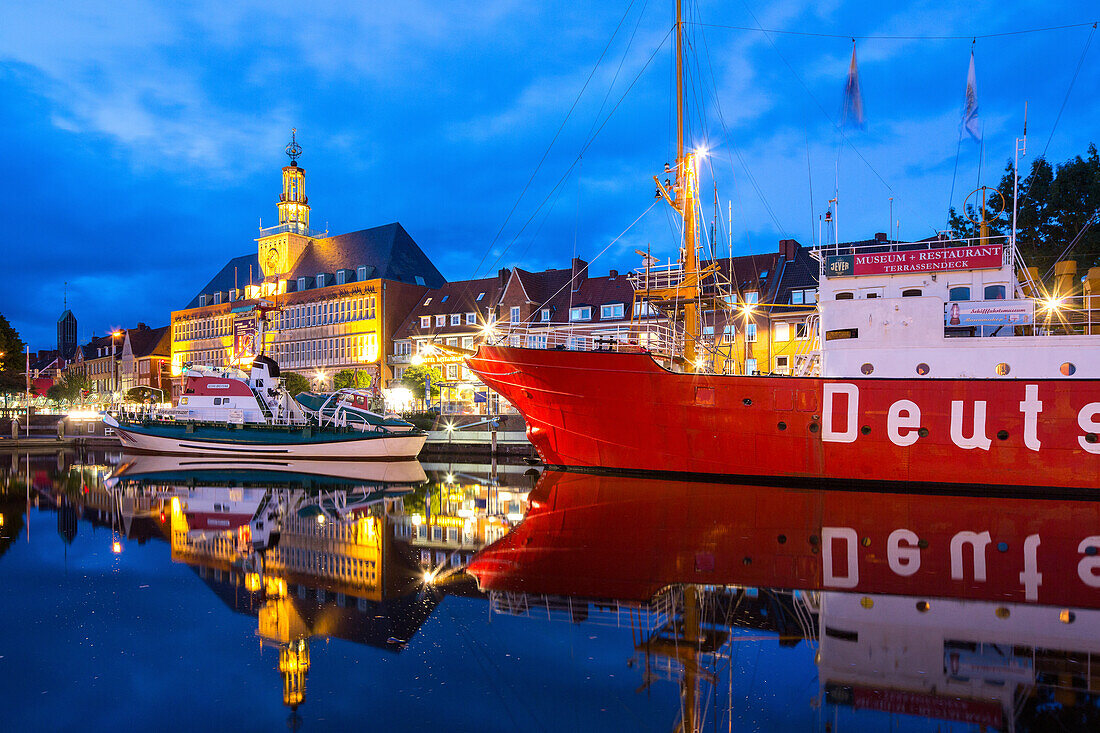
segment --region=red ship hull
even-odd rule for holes
[[[483,381],[510,401],[526,417],[528,437],[546,465],[563,468],[687,474],[735,479],[772,479],[811,485],[848,488],[882,484],[942,484],[957,488],[992,486],[1090,491],[1100,488],[1100,382],[1094,380],[839,379],[681,374],[662,369],[648,354],[531,349],[483,345],[467,362]]]
[[[531,506],[524,520],[506,536],[482,549],[467,568],[482,590],[646,601],[668,584],[730,585],[994,601],[1100,609],[1100,557],[1093,548],[1099,547],[1100,503],[1092,501],[1065,502],[1023,497],[915,495],[844,491],[827,491],[546,472],[529,498]]]

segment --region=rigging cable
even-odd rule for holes
[[[595,74],[599,66],[627,17],[636,0],[631,0],[626,10],[582,86],[565,117],[562,121],[527,182],[520,193],[497,233],[487,247],[472,276],[476,277],[482,265],[500,236],[546,159]]]
[[[1049,137],[1042,154],[1040,157],[1045,157],[1050,144],[1059,123],[1062,115],[1091,44],[1097,28],[1097,23],[1093,23],[1092,28],[1072,77]]]
[[[811,37],[865,40],[898,40],[902,41],[921,40],[961,40],[979,38],[995,38],[1084,27],[1095,26],[1097,22],[1084,22],[1075,24],[1025,29],[995,33],[984,34],[950,35],[890,35],[886,34],[872,35],[833,34],[827,33],[773,29],[766,29],[760,26],[752,27],[716,24],[694,23],[700,26],[772,34]]]

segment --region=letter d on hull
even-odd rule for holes
[[[856,385],[847,383],[826,383],[823,387],[822,441],[850,443],[857,439],[858,421],[858,389]],[[839,394],[846,395],[847,415],[843,432],[836,430],[834,423],[834,397]]]

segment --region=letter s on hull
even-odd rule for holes
[[[1078,414],[1078,424],[1081,429],[1087,433],[1100,433],[1100,402],[1095,402],[1085,405]],[[1091,443],[1086,440],[1085,436],[1078,436],[1078,444],[1086,451],[1093,454],[1100,454],[1100,442],[1095,443]]]

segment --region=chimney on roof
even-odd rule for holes
[[[575,256],[572,260],[571,275],[572,290],[576,292],[580,287],[587,275],[588,263]]]
[[[797,253],[800,248],[800,244],[795,239],[784,239],[779,241],[779,254],[782,260],[790,262],[795,260]]]
[[[139,322],[137,325],[137,330],[141,331],[142,330],[148,330],[148,325],[143,322]]]
[[[507,268],[503,268],[498,271],[499,288],[503,288],[506,284],[510,274],[510,270]]]
[[[887,234],[883,232],[875,232],[874,238],[876,242],[887,242]]]
[[[619,274],[617,270],[613,269],[609,270],[609,279],[614,280],[617,278],[618,274]]]

